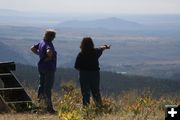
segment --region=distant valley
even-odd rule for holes
[[[153,25],[147,25],[143,23],[136,22],[129,20],[124,20],[116,17],[110,18],[91,20],[79,20],[67,21],[56,23],[49,25],[57,30],[57,34],[56,38],[54,42],[55,47],[58,53],[58,67],[73,68],[76,56],[80,50],[79,47],[81,41],[84,36],[91,36],[93,39],[96,46],[97,47],[101,45],[108,44],[112,45],[111,50],[106,50],[100,59],[100,65],[102,70],[125,74],[137,75],[150,76],[160,78],[164,78],[176,80],[179,80],[180,76],[180,53],[179,55],[180,47],[180,33],[179,35],[180,28],[177,22],[177,26],[169,24],[168,28],[166,25],[161,27]],[[1,25],[0,30],[0,40],[1,54],[0,61],[8,61],[12,60],[16,62],[35,66],[38,60],[38,56],[34,55],[30,50],[31,46],[36,43],[43,38],[44,32],[48,25],[45,26],[19,26],[15,24],[13,25]]]

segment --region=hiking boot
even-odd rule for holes
[[[52,108],[48,109],[47,108],[47,112],[51,114],[54,114],[58,112],[56,111]]]

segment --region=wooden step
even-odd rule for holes
[[[8,77],[13,75],[10,73],[0,73],[0,78],[4,77]]]
[[[5,103],[10,104],[14,104],[27,103],[32,103],[32,101],[11,101],[13,102],[10,101]]]
[[[24,90],[24,88],[22,87],[16,87],[12,88],[0,88],[0,91],[4,91],[13,90],[22,90],[20,89]]]

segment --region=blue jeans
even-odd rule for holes
[[[90,93],[92,93],[93,99],[97,107],[100,107],[102,104],[101,96],[100,91],[100,75],[99,71],[80,71],[80,76],[79,80],[80,80],[81,91],[83,99],[83,105],[85,106],[89,104],[90,102]]]
[[[41,71],[40,73],[39,71],[40,77],[38,92],[38,98],[41,99],[45,99],[45,101],[47,105],[47,109],[53,109],[53,107],[51,97],[51,92],[53,85],[54,81],[55,73],[54,71]]]

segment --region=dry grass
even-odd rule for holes
[[[81,102],[81,96],[80,91],[79,89],[75,89],[73,85],[66,85],[62,86],[63,90],[61,94],[56,92],[53,93],[53,101],[55,108],[58,112],[57,114],[53,115],[42,112],[42,110],[37,111],[37,113],[28,113],[22,114],[11,112],[13,113],[0,114],[0,120],[60,120],[114,120],[164,120],[165,115],[164,110],[164,106],[167,104],[173,104],[177,105],[180,104],[180,96],[172,97],[161,97],[157,99],[156,97],[156,99],[152,97],[149,91],[142,92],[141,94],[134,90],[126,93],[122,95],[115,98],[107,97],[103,97],[103,103],[104,105],[102,109],[96,109],[93,103],[88,107],[87,108],[83,108]],[[36,95],[34,90],[30,89],[28,91],[33,100],[36,100]],[[34,101],[35,104],[38,105],[37,101]]]
[[[29,113],[25,114],[19,114],[13,113],[15,114],[12,113],[10,114],[1,114],[0,116],[0,120],[59,120],[59,119],[57,115],[43,114],[27,114]]]

